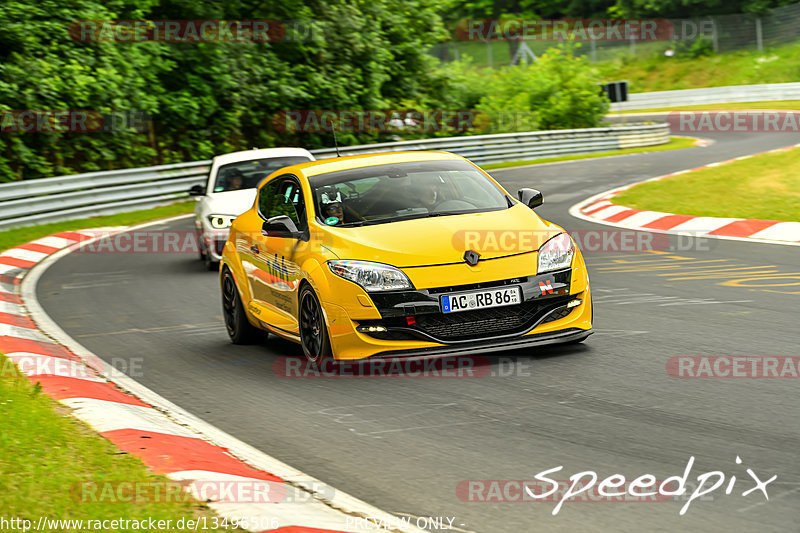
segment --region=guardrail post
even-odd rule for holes
[[[755,21],[756,31],[757,50],[760,52],[763,52],[763,44],[762,23],[761,16],[757,16]]]
[[[717,21],[715,17],[710,17],[712,24],[712,45],[714,53],[718,53],[719,51],[718,32]]]

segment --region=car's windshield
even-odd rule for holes
[[[287,156],[248,160],[227,164],[219,167],[214,185],[213,192],[223,192],[244,189],[255,188],[263,179],[273,172],[284,167],[309,161],[309,158],[302,156]]]
[[[334,226],[357,226],[390,222],[407,219],[470,213],[505,209],[512,205],[504,192],[472,165],[465,161],[447,160],[387,164],[321,174],[310,178],[317,218],[326,224]]]

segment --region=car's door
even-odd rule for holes
[[[259,308],[256,312],[267,323],[282,330],[294,333],[299,333],[297,314],[301,256],[305,252],[308,230],[303,193],[297,178],[288,174],[274,179],[260,190],[258,201],[258,211],[263,223],[277,216],[287,216],[298,231],[292,232],[273,228],[268,233],[260,232],[253,235],[251,247],[251,255],[254,268],[248,275],[254,300],[253,304]]]

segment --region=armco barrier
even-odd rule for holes
[[[0,229],[143,209],[165,204],[187,196],[190,186],[204,184],[211,161],[198,161],[188,163],[91,173],[0,184]],[[663,144],[669,141],[669,127],[663,124],[637,124],[600,128],[546,131],[442,138],[342,147],[338,150],[344,156],[387,151],[438,150],[453,152],[479,164],[587,153],[633,147]],[[336,149],[328,148],[311,151],[320,159],[336,157]]]
[[[731,86],[639,93],[630,93],[628,102],[610,104],[611,111],[641,109],[722,103],[792,100],[800,100],[800,83],[779,83],[773,84]]]

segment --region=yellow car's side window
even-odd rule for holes
[[[306,225],[306,219],[302,192],[297,182],[292,179],[281,179],[279,178],[265,185],[261,190],[259,194],[259,210],[262,216],[265,220],[276,216],[287,216],[292,219],[298,228],[302,230]]]

